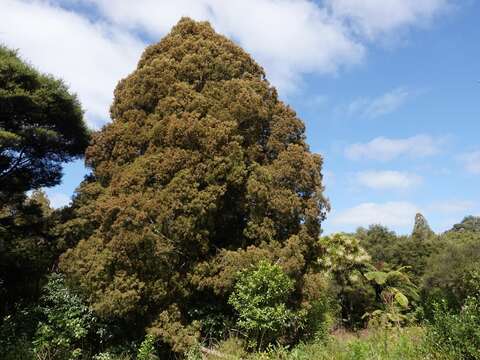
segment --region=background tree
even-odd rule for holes
[[[411,276],[411,280],[417,285],[421,283],[421,278],[425,271],[428,258],[437,250],[439,246],[435,234],[430,229],[424,217],[417,213],[416,222],[412,236],[397,236],[394,232],[383,226],[379,225],[373,225],[366,229],[361,228],[357,230],[356,236],[372,258],[372,263],[376,268],[380,270],[384,268],[387,270],[402,267],[409,267],[405,270]]]
[[[381,225],[371,225],[368,229],[362,228],[358,229],[355,235],[360,242],[361,245],[371,257],[372,263],[379,269],[383,267],[385,263],[390,263],[395,256],[394,253],[394,247],[398,240],[397,235],[386,227]]]
[[[323,255],[319,260],[319,262],[326,273],[330,275],[340,307],[340,317],[343,325],[352,328],[363,326],[364,322],[363,317],[365,313],[374,309],[376,305],[375,289],[364,276],[365,273],[375,269],[371,263],[371,257],[361,245],[359,240],[355,236],[343,233],[337,233],[332,235],[319,238],[324,251]]]
[[[72,95],[62,81],[46,75],[41,74],[32,67],[21,60],[14,51],[0,46],[0,204],[4,203],[12,194],[24,192],[28,190],[58,184],[61,178],[62,163],[82,156],[89,139],[88,131],[83,119],[82,111],[76,96]]]
[[[67,88],[61,81],[40,73],[20,59],[14,51],[0,46],[0,291],[4,291],[0,299],[0,316],[11,309],[17,300],[33,298],[38,294],[40,278],[53,262],[52,238],[49,230],[53,227],[50,217],[52,212],[45,194],[38,189],[43,186],[50,186],[59,183],[63,163],[82,156],[89,140],[89,133],[83,119],[82,111],[76,97],[68,92]],[[30,198],[26,196],[26,191],[36,189]]]
[[[442,236],[439,242],[439,250],[428,259],[427,270],[423,278],[422,292],[427,306],[433,302],[444,298],[450,307],[459,309],[462,305],[468,296],[479,296],[480,285],[480,234],[476,232],[460,231],[462,232],[448,232]]]
[[[19,195],[19,203],[4,205],[0,211],[0,290],[3,294],[0,298],[0,317],[12,310],[15,303],[20,300],[29,301],[34,300],[39,293],[41,278],[49,268],[53,260],[53,239],[49,231],[53,225],[45,212],[52,212],[42,194],[34,193],[31,199]]]
[[[466,216],[461,223],[457,224],[454,225],[450,231],[453,232],[461,232],[465,231],[474,232],[480,232],[480,217],[470,216]]]
[[[215,33],[209,24],[182,19],[162,41],[146,49],[134,72],[118,84],[111,112],[113,122],[94,135],[92,144],[86,151],[87,162],[93,170],[91,187],[98,193],[84,204],[88,211],[77,209],[82,221],[96,224],[95,230],[85,234],[77,246],[63,256],[61,267],[87,296],[92,307],[102,317],[128,321],[130,331],[133,323],[140,332],[147,328],[175,351],[182,351],[198,334],[198,325],[205,317],[194,310],[205,304],[227,317],[234,315],[227,303],[237,272],[263,258],[277,263],[296,282],[290,300],[293,307],[308,307],[318,290],[313,287],[306,293],[303,285],[312,281],[318,267],[320,225],[328,206],[323,194],[320,155],[311,154],[305,142],[304,124],[291,109],[279,100],[276,92],[265,79],[264,71],[241,49],[229,40]]]
[[[415,217],[414,227],[412,233],[412,238],[422,240],[427,240],[433,237],[435,234],[431,229],[426,219],[421,213],[417,213]]]

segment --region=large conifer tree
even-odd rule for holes
[[[291,300],[295,306],[308,308],[309,301],[315,297],[315,281],[319,252],[318,237],[328,204],[322,193],[321,157],[310,152],[305,142],[304,124],[289,107],[279,100],[275,89],[266,81],[264,71],[250,56],[228,39],[215,33],[209,24],[183,19],[160,42],[147,48],[133,73],[118,83],[111,111],[112,122],[96,134],[86,154],[87,163],[93,170],[93,176],[79,188],[80,206],[76,209],[77,219],[81,241],[63,256],[61,267],[87,295],[95,311],[103,317],[130,320],[130,324],[143,328],[148,327],[176,350],[196,336],[196,320],[202,320],[206,312],[228,312],[227,298],[238,270],[263,258],[275,261],[296,281],[296,290]]]

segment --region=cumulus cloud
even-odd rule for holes
[[[108,110],[113,97],[113,91],[116,83],[134,69],[145,44],[127,32],[98,21],[94,23],[77,13],[65,10],[46,1],[28,1],[2,0],[0,15],[0,43],[19,50],[20,55],[30,62],[41,71],[53,74],[65,80],[73,92],[77,93],[81,102],[86,110],[86,115],[89,125],[95,128],[108,120]]]
[[[165,2],[160,5],[158,1],[152,0],[137,1],[134,7],[129,0],[118,0],[114,2],[106,0],[89,0],[97,5],[103,15],[116,24],[133,29],[140,29],[156,39],[166,33],[178,20],[181,16],[189,16],[195,19],[210,21],[216,30],[235,40],[256,58],[258,62],[266,68],[269,79],[284,92],[294,90],[301,81],[301,76],[308,73],[323,73],[336,72],[339,67],[357,63],[362,59],[365,51],[364,46],[350,37],[348,29],[342,22],[336,20],[323,8],[311,1],[302,0],[292,1],[255,0],[231,1],[208,0]]]
[[[377,97],[372,99],[362,98],[357,99],[350,103],[347,108],[347,112],[349,116],[357,116],[365,118],[376,118],[395,111],[405,103],[411,94],[407,89],[401,88],[396,88]]]
[[[138,0],[134,2],[127,0],[2,0],[0,15],[0,41],[11,47],[19,48],[22,55],[42,70],[64,78],[73,91],[77,92],[85,108],[90,126],[97,127],[108,120],[108,111],[114,87],[119,80],[133,70],[141,52],[148,42],[157,42],[183,16],[210,21],[217,30],[233,39],[253,55],[258,62],[266,68],[269,79],[284,94],[298,89],[304,76],[311,74],[337,73],[340,69],[362,62],[371,39],[378,33],[396,32],[400,28],[415,26],[443,11],[447,4],[446,0],[390,0],[381,1],[329,0],[323,3],[305,0],[255,0],[235,1],[213,0],[178,0],[174,2],[151,0]],[[373,106],[370,111],[373,116],[396,106],[394,97],[402,94],[397,93]]]
[[[379,224],[390,227],[401,227],[410,225],[419,209],[417,206],[409,202],[387,202],[385,203],[363,203],[334,215],[331,221],[334,225],[357,226],[367,226],[373,224]]]
[[[374,189],[406,189],[410,188],[419,184],[423,181],[422,177],[415,174],[405,172],[393,171],[364,171],[358,173],[356,177],[359,184]]]
[[[352,160],[364,160],[366,159],[382,161],[389,161],[404,155],[412,158],[425,157],[431,156],[436,154],[440,151],[441,145],[445,143],[445,139],[440,139],[425,135],[418,135],[412,137],[401,139],[394,139],[383,137],[376,138],[366,143],[358,143],[347,146],[345,150],[346,157]]]
[[[466,153],[460,156],[460,160],[464,165],[466,170],[471,173],[476,174],[480,174],[480,151],[472,151],[474,152]]]
[[[413,25],[424,25],[429,23],[436,16],[446,11],[450,6],[450,1],[444,0],[384,0],[380,1],[376,0],[327,0],[328,6],[336,17],[347,19],[351,23],[352,29],[357,35],[373,39],[383,35],[388,35],[400,29],[407,28]]]

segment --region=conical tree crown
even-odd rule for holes
[[[94,309],[105,317],[138,318],[157,329],[161,337],[172,340],[164,333],[163,323],[189,324],[191,320],[181,308],[196,295],[196,291],[210,291],[222,271],[233,276],[237,271],[225,270],[226,257],[260,249],[266,256],[283,258],[284,267],[298,277],[307,271],[316,258],[317,240],[327,204],[322,194],[320,156],[310,153],[304,139],[304,125],[290,108],[278,100],[276,92],[265,79],[263,70],[241,49],[229,40],[215,33],[209,24],[182,19],[162,41],[146,49],[135,71],[117,85],[111,112],[113,121],[94,136],[93,144],[87,149],[87,163],[93,168],[93,177],[78,190],[82,202],[77,212],[89,225],[77,246],[62,258],[62,267],[88,295]],[[215,290],[215,301],[222,303],[224,294]],[[230,279],[222,287],[229,289]]]
[[[415,221],[414,226],[412,233],[412,237],[420,239],[426,239],[431,238],[434,234],[429,225],[427,220],[426,219],[421,213],[417,213],[415,217]]]

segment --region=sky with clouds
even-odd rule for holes
[[[411,232],[415,213],[422,211],[437,232],[445,230],[468,214],[480,215],[480,51],[479,2],[475,0],[249,0],[237,1],[215,0],[0,0],[0,43],[19,50],[20,55],[42,71],[61,77],[80,98],[90,127],[96,130],[109,121],[108,111],[116,82],[134,70],[142,51],[149,44],[159,41],[182,16],[210,21],[214,28],[246,49],[266,70],[269,81],[278,88],[281,98],[292,106],[306,123],[308,141],[312,150],[323,155],[326,192],[333,208],[323,226],[326,233],[351,230],[374,223],[384,224],[401,233]],[[86,171],[81,160],[66,166],[63,184],[47,190],[54,207],[67,204]]]

